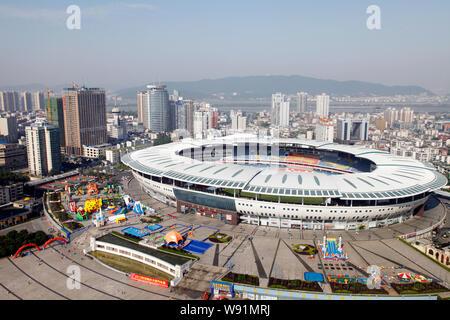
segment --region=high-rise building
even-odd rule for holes
[[[186,107],[186,129],[191,135],[192,137],[194,134],[194,114],[196,110],[193,100],[188,100],[183,102]]]
[[[414,119],[414,112],[411,108],[407,107],[405,107],[400,110],[399,119],[399,120],[404,122],[407,123],[412,123]]]
[[[174,102],[174,110],[175,108],[174,117],[175,129],[179,129],[186,130],[187,128],[187,115],[188,103],[182,100],[184,99],[180,98],[178,100]]]
[[[127,134],[126,123],[120,116],[120,112],[119,108],[113,108],[112,110],[112,114],[113,116],[112,121],[109,126],[109,136],[114,139],[121,140],[123,140],[127,138]]]
[[[145,93],[145,97],[146,101],[144,114],[145,114],[144,122],[144,126],[148,129],[153,132],[165,132],[169,131],[170,127],[170,117],[169,100],[169,96],[165,85],[147,85],[148,90]]]
[[[353,119],[348,118],[344,119],[338,119],[337,128],[337,140],[340,142],[363,141],[368,140],[368,123],[367,119]]]
[[[31,112],[33,109],[32,99],[32,95],[30,92],[26,92],[26,91],[21,94],[22,95],[23,105],[23,110],[29,112]]]
[[[105,90],[97,88],[64,88],[63,93],[64,123],[65,129],[65,147],[67,154],[83,156],[83,145],[94,146],[106,144],[107,142],[106,109],[105,100]]]
[[[387,126],[390,128],[392,128],[394,123],[399,120],[399,114],[397,109],[389,107],[384,112],[384,118],[387,122]]]
[[[272,102],[271,117],[271,121],[272,125],[284,127],[289,127],[289,102],[284,94],[280,93],[272,94]]]
[[[52,172],[59,173],[61,169],[61,158],[59,138],[59,128],[49,123],[39,122],[25,128],[26,139],[27,143],[27,148],[28,166],[30,174],[38,176],[47,175]]]
[[[219,116],[218,109],[216,108],[211,108],[210,113],[211,111],[211,128],[216,128],[218,125],[218,114]]]
[[[7,142],[12,143],[16,143],[18,139],[18,134],[16,117],[14,116],[9,116],[5,117],[1,117],[0,120],[0,132],[1,140]]]
[[[6,92],[0,91],[0,109],[2,112],[6,112],[7,110],[6,111],[7,105],[7,96]]]
[[[316,98],[316,114],[320,117],[324,118],[328,118],[329,114],[329,109],[330,97],[324,93],[321,95],[317,95]]]
[[[295,110],[299,113],[305,113],[307,109],[307,93],[303,92],[298,92],[297,95],[297,110]]]
[[[63,98],[49,98],[45,99],[45,103],[46,117],[48,122],[58,127],[60,135],[60,143],[61,147],[65,147],[65,132],[64,117]]]
[[[203,136],[203,131],[207,130],[207,120],[208,114],[201,111],[196,111],[195,113],[194,111],[193,122],[193,137],[196,139],[201,139]]]
[[[336,137],[339,142],[346,141],[350,141],[351,120],[352,119],[347,118],[348,119],[338,119],[337,124],[337,133]]]
[[[4,92],[0,92],[0,97],[1,111],[6,112],[12,112],[19,111],[23,108],[21,108],[20,97],[19,93],[14,91],[2,91]]]
[[[316,139],[317,141],[328,142],[333,142],[334,136],[334,130],[333,121],[328,119],[320,118],[319,121],[316,126],[316,132],[315,130]]]
[[[244,116],[243,116],[241,111],[236,112],[233,110],[230,111],[231,125],[231,129],[237,131],[245,131],[246,129],[246,119],[248,119]]]
[[[145,91],[140,91],[137,95],[138,115],[138,121],[139,123],[143,123],[144,127],[146,127],[146,123],[145,118],[146,120],[147,101],[146,96],[147,92]]]
[[[367,119],[352,119],[352,126],[350,135],[350,139],[353,141],[364,141],[368,140],[368,130],[369,128]]]
[[[33,94],[34,101],[33,104],[33,109],[36,110],[44,110],[44,93],[40,91],[38,91]]]

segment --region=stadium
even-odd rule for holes
[[[309,140],[263,138],[245,134],[239,134],[207,140],[184,139],[180,141],[127,153],[122,158],[122,162],[130,167],[143,190],[152,197],[175,207],[179,213],[200,215],[221,220],[225,223],[234,225],[244,223],[276,227],[308,229],[312,230],[333,229],[347,230],[376,228],[402,222],[423,212],[425,204],[432,193],[447,184],[447,179],[430,165],[413,159],[396,156],[384,151],[355,146]]]

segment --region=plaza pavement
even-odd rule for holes
[[[243,224],[233,226],[218,220],[199,216],[176,213],[176,209],[149,197],[141,188],[133,178],[124,188],[126,193],[165,216],[161,224],[164,228],[176,223],[189,225],[217,227],[222,232],[232,236],[233,240],[227,244],[215,244],[201,256],[187,286],[193,290],[171,291],[167,289],[132,281],[122,274],[105,267],[83,255],[81,250],[88,247],[90,235],[107,230],[119,231],[127,226],[142,228],[146,225],[140,222],[138,217],[131,218],[124,224],[90,229],[70,244],[65,246],[54,243],[47,249],[18,259],[6,258],[0,259],[0,299],[109,299],[113,300],[128,299],[201,299],[201,290],[205,289],[206,283],[198,278],[208,274],[213,277],[219,277],[222,270],[227,270],[230,261],[233,265],[232,272],[287,279],[304,279],[304,272],[311,271],[333,275],[346,274],[357,277],[362,275],[357,269],[349,270],[347,265],[351,264],[364,270],[370,264],[382,266],[390,273],[414,270],[448,284],[450,280],[450,273],[395,238],[401,234],[412,232],[417,228],[424,228],[440,220],[443,214],[442,206],[437,206],[425,212],[423,217],[416,217],[403,224],[399,224],[388,227],[357,232],[341,230],[336,231],[285,229]],[[312,244],[321,242],[324,234],[336,238],[342,235],[344,248],[349,257],[348,263],[324,261],[319,259],[307,259],[304,255],[299,258],[289,248],[296,244]],[[71,290],[67,288],[68,266],[79,265],[81,272],[81,288]],[[21,225],[35,231],[39,228],[47,232],[49,225],[45,219],[37,219]],[[167,217],[168,213],[174,214],[178,219]],[[204,228],[199,238],[209,231]],[[391,269],[403,264],[404,269]],[[194,288],[197,278],[198,288]],[[252,242],[247,238],[253,236]],[[319,267],[327,266],[328,270]]]

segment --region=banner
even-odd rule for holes
[[[141,282],[158,286],[166,288],[168,288],[169,284],[169,282],[165,280],[161,280],[159,279],[141,275],[130,273],[130,279],[132,280]]]

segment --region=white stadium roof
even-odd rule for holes
[[[259,138],[253,135],[242,134],[218,138],[211,140],[193,140],[189,138],[182,141],[144,149],[127,154],[122,157],[122,161],[134,169],[143,173],[160,177],[165,177],[190,183],[214,187],[235,188],[254,193],[288,196],[321,197],[338,197],[342,199],[365,200],[377,200],[405,197],[439,189],[446,185],[447,179],[439,173],[429,164],[409,158],[398,157],[383,151],[356,146],[342,145],[326,142],[292,139],[277,139]],[[328,175],[317,171],[309,172],[275,171],[272,169],[215,161],[204,161],[192,159],[185,156],[177,155],[180,151],[193,148],[225,144],[230,145],[240,145],[244,143],[279,145],[292,144],[324,150],[348,153],[360,158],[365,158],[375,163],[376,167],[374,171]]]

